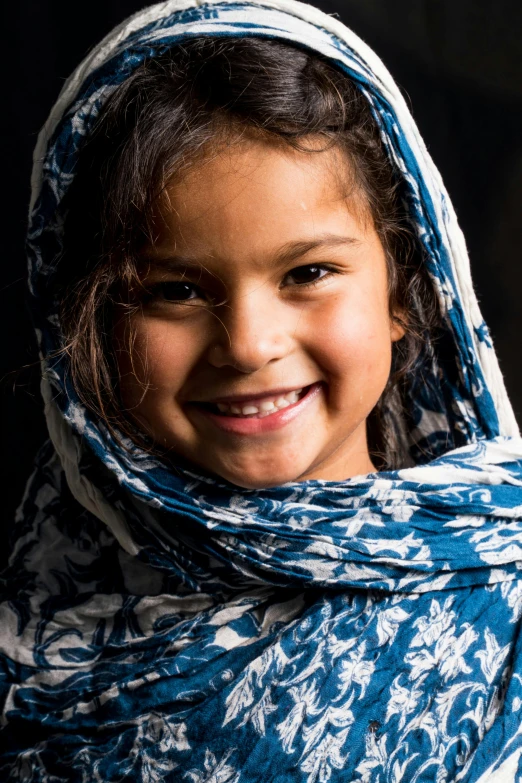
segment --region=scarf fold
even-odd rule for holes
[[[522,444],[489,336],[474,296],[464,241],[448,196],[395,83],[374,53],[339,21],[295,0],[253,2],[170,0],[146,9],[120,25],[91,53],[68,80],[37,142],[28,239],[30,298],[43,360],[42,390],[51,441],[40,452],[16,520],[0,606],[0,779],[29,783],[82,782],[305,783],[516,783],[522,777],[522,661],[518,634],[522,612]],[[343,482],[311,481],[248,491],[182,466],[176,472],[130,443],[119,444],[82,405],[67,380],[65,362],[50,358],[58,345],[53,264],[61,249],[62,200],[74,176],[76,160],[106,99],[142,62],[194,35],[276,37],[321,54],[352,78],[370,102],[391,158],[404,178],[406,199],[444,313],[444,334],[432,366],[410,392],[411,420],[405,433],[415,467],[354,478]]]

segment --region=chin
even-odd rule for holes
[[[214,467],[213,471],[229,482],[239,487],[246,489],[261,490],[279,486],[288,483],[298,481],[302,473],[297,473],[295,467],[291,468],[276,470],[272,467],[271,470],[265,472],[257,470],[250,471],[246,470],[228,470],[224,468],[221,470]]]
[[[261,490],[272,488],[298,480],[294,477],[275,478],[262,478],[249,480],[242,477],[242,478],[231,477],[226,479],[234,485],[244,489]]]

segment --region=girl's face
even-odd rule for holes
[[[223,147],[169,186],[157,215],[155,243],[144,250],[145,294],[140,310],[132,316],[133,340],[122,318],[115,331],[123,405],[157,444],[243,488],[261,488],[309,479],[341,480],[373,470],[366,439],[366,419],[383,392],[390,370],[392,342],[403,337],[403,329],[389,316],[385,252],[360,197],[342,194],[342,179],[346,180],[347,162],[336,149],[308,153],[253,139]]]

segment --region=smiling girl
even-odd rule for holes
[[[335,178],[335,168],[344,165],[337,151],[301,152],[275,145],[272,139],[249,139],[245,132],[240,141],[220,151],[166,189],[153,248],[145,248],[149,266],[143,282],[146,292],[139,314],[134,319],[133,352],[126,352],[124,339],[120,339],[121,401],[157,443],[240,486],[261,488],[310,477],[337,480],[373,471],[366,438],[366,419],[379,400],[390,373],[391,343],[403,336],[404,330],[389,317],[386,254],[370,218],[359,205],[350,207]],[[137,356],[143,357],[140,373],[131,372]]]
[[[395,85],[377,57],[342,24],[295,0],[252,2],[170,0],[139,13],[106,38],[70,78],[40,137],[35,157],[29,248],[31,299],[43,357],[42,387],[51,442],[42,449],[17,517],[1,612],[2,778],[20,781],[189,781],[212,783],[515,782],[521,773],[522,664],[517,645],[522,596],[522,446],[485,325],[473,296],[464,244],[447,195]]]

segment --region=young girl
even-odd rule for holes
[[[195,783],[426,783],[516,783],[522,774],[522,663],[518,639],[522,602],[522,446],[487,331],[473,295],[464,242],[446,193],[395,84],[377,57],[340,22],[294,0],[170,0],[139,13],[104,40],[68,81],[40,137],[35,158],[29,239],[31,300],[42,353],[42,386],[51,441],[41,452],[18,515],[4,587],[0,641],[2,682],[1,779],[28,782],[191,781]]]

